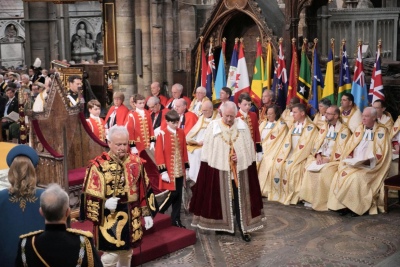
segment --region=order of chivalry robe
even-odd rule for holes
[[[255,154],[253,141],[246,123],[237,117],[234,124],[230,127],[223,123],[222,119],[212,120],[206,130],[201,159],[202,160],[197,182],[192,188],[193,194],[190,204],[190,210],[193,214],[192,226],[208,230],[219,230],[234,233],[234,220],[232,200],[233,195],[232,182],[234,176],[230,162],[231,150],[236,151],[237,159],[236,170],[240,212],[241,220],[241,230],[245,233],[254,231],[263,227],[264,211],[257,174],[255,159]]]

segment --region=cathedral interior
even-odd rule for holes
[[[260,38],[265,54],[267,40],[272,40],[274,56],[277,56],[278,39],[282,37],[287,67],[291,62],[291,41],[294,37],[300,52],[303,39],[313,40],[318,37],[321,68],[324,73],[332,38],[335,49],[334,61],[336,66],[335,79],[338,81],[340,60],[339,52],[342,40],[346,40],[351,68],[354,72],[358,40],[363,41],[362,52],[366,82],[370,83],[378,40],[382,41],[382,73],[388,111],[396,118],[400,115],[400,1],[391,0],[141,0],[0,0],[0,74],[11,71],[21,74],[26,73],[37,57],[41,59],[41,68],[50,69],[59,66],[76,69],[86,73],[91,89],[102,104],[102,114],[106,114],[111,104],[113,92],[122,92],[126,96],[125,101],[129,105],[129,97],[134,94],[150,95],[150,85],[157,80],[162,86],[162,93],[169,96],[172,84],[179,83],[184,86],[184,95],[191,97],[196,86],[197,53],[201,47],[207,52],[212,42],[215,59],[222,52],[222,38],[226,38],[225,62],[228,69],[236,37],[243,38],[250,81],[252,77],[256,55],[256,37]],[[340,217],[333,211],[321,212],[313,211],[302,204],[284,206],[264,200],[266,222],[263,230],[254,232],[251,243],[243,243],[237,231],[236,236],[220,235],[190,227],[192,215],[182,210],[182,222],[196,232],[197,243],[147,263],[142,266],[372,266],[400,266],[400,206],[392,205],[388,213],[355,217]],[[0,189],[8,188],[7,170],[0,170]],[[68,152],[78,166],[78,152]],[[80,143],[75,145],[79,152],[87,148]],[[392,193],[391,204],[396,198],[398,192]],[[46,165],[54,163],[50,159]]]

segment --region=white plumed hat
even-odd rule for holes
[[[41,60],[38,58],[36,58],[33,64],[33,65],[35,68],[39,68],[41,65]]]

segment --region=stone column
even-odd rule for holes
[[[326,5],[321,8],[322,13],[321,16],[322,20],[321,25],[322,32],[321,41],[320,43],[322,43],[321,51],[321,55],[326,56],[328,55],[328,51],[330,42],[330,36],[328,36],[329,32],[328,24],[329,12],[328,5]]]
[[[40,58],[42,62],[41,68],[49,68],[51,59],[58,59],[58,43],[56,42],[57,34],[56,19],[54,16],[54,4],[50,3],[43,3],[39,2],[29,3],[24,2],[24,13],[25,33],[26,37],[25,44],[25,64],[29,66],[33,63],[36,57]]]
[[[125,105],[129,106],[129,97],[137,92],[137,82],[134,64],[134,26],[134,1],[128,0],[115,0],[117,41],[118,61],[118,69],[119,73],[118,82],[118,87],[114,87],[114,91],[122,91],[125,95]]]
[[[173,4],[171,0],[167,0],[164,5],[165,5],[165,53],[166,51],[165,58],[166,65],[165,74],[166,80],[168,87],[172,86],[174,82],[173,80],[174,60],[174,39],[173,12]]]
[[[163,11],[162,9],[163,5],[161,0],[153,0],[151,3],[151,53],[151,63],[152,79],[161,83],[164,79],[163,74],[164,68],[163,64],[164,60],[163,49],[163,32],[162,17]]]
[[[195,11],[193,6],[183,5],[180,7],[180,11],[179,18],[185,18],[180,20],[180,49],[179,53],[180,57],[180,64],[179,68],[187,72],[187,69],[190,69],[190,66],[187,66],[187,59],[186,57],[188,49],[190,51],[193,45],[196,41],[196,33],[195,22],[196,20],[195,15]],[[190,84],[188,81],[190,79],[185,79],[187,80],[186,84],[183,84],[184,88],[184,94],[190,97],[192,93],[192,88],[189,88]],[[190,77],[190,73],[186,73],[187,77]]]
[[[152,64],[151,55],[152,53],[151,48],[151,44],[150,21],[150,4],[148,0],[141,0],[140,10],[140,21],[141,25],[140,28],[142,32],[142,66],[143,70],[142,83],[141,87],[139,91],[143,91],[143,95],[147,96],[151,94],[150,89],[150,85],[152,81],[151,62]]]

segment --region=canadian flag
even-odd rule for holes
[[[233,92],[234,100],[235,103],[238,103],[238,98],[241,93],[245,92],[250,93],[250,85],[248,72],[244,53],[244,46],[243,42],[241,42],[239,50],[238,65],[237,64],[236,79],[236,86]]]

